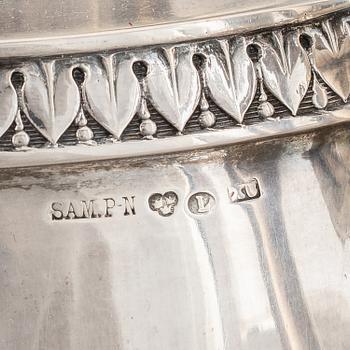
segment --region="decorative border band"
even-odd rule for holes
[[[106,144],[102,147],[95,147],[69,146],[56,148],[54,152],[48,148],[34,148],[29,152],[0,152],[0,168],[19,168],[24,167],[76,163],[81,162],[128,158],[128,159],[153,155],[156,156],[166,154],[206,149],[225,146],[250,141],[260,141],[277,135],[281,135],[285,136],[297,133],[340,125],[349,122],[350,109],[346,105],[343,109],[338,110],[331,112],[322,112],[316,115],[305,115],[297,118],[291,117],[287,117],[282,119],[277,122],[274,120],[268,120],[263,123],[243,127],[210,132],[204,132],[188,135],[184,135],[180,137],[181,143],[178,137],[168,138],[162,138],[152,141],[144,140]]]
[[[350,16],[337,16],[318,23],[292,29],[281,29],[271,32],[245,37],[237,37],[112,53],[50,59],[38,59],[0,65],[0,139],[15,122],[15,132],[12,138],[13,150],[30,150],[30,139],[22,119],[27,119],[47,141],[47,145],[51,147],[56,145],[73,122],[77,126],[76,143],[95,145],[94,134],[89,126],[87,114],[111,135],[109,142],[120,141],[125,130],[136,114],[140,119],[139,131],[142,137],[150,140],[157,135],[157,127],[148,109],[153,108],[181,134],[192,115],[199,108],[198,120],[203,129],[211,129],[215,125],[216,117],[209,107],[209,99],[240,125],[244,125],[246,114],[257,93],[259,97],[257,112],[261,120],[275,118],[275,109],[268,97],[270,93],[295,117],[311,83],[313,91],[312,102],[315,108],[321,110],[327,108],[329,98],[324,83],[346,103],[350,94]],[[146,71],[142,76],[135,74],[134,68],[141,62]],[[22,83],[14,84],[13,74],[19,74],[24,78]],[[83,73],[83,81],[76,81],[73,74],[77,70]],[[252,58],[250,47],[258,50],[257,59]]]

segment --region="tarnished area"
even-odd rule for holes
[[[349,127],[338,127],[296,136],[237,146],[230,146],[174,156],[90,163],[74,165],[2,170],[0,178],[1,243],[0,340],[1,348],[7,350],[48,349],[53,350],[138,349],[201,350],[224,349],[273,350],[292,349],[313,350],[322,349],[343,350],[350,347],[349,244],[350,223],[348,214],[350,189]]]

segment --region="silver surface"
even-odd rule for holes
[[[308,115],[296,118],[291,117],[280,120],[273,120],[267,121],[262,124],[241,127],[234,129],[219,130],[214,132],[208,133],[204,132],[191,135],[184,135],[176,137],[159,139],[124,142],[112,143],[107,144],[102,147],[92,147],[84,145],[58,147],[53,150],[50,148],[41,148],[33,149],[28,152],[18,152],[8,151],[0,152],[0,168],[8,168],[26,166],[43,166],[57,164],[72,163],[96,160],[120,159],[169,153],[175,153],[193,150],[208,149],[221,145],[227,145],[245,142],[253,142],[270,137],[274,135],[286,135],[309,130],[345,123],[350,120],[349,108],[345,108],[334,112],[324,112],[317,115]]]
[[[39,165],[46,159],[47,163],[77,161],[90,159],[113,158],[170,152],[254,139],[338,123],[349,118],[347,101],[350,93],[349,62],[350,53],[349,16],[340,12],[319,22],[305,24],[291,30],[273,29],[264,34],[258,33],[175,45],[171,44],[106,53],[92,53],[75,57],[35,58],[23,61],[7,62],[0,69],[0,156],[3,161],[0,167],[13,166],[17,161],[21,165]],[[1,154],[5,151],[22,151],[21,155]],[[162,130],[167,129],[169,140],[162,140]],[[82,145],[105,149],[81,149]],[[75,78],[75,70],[80,70],[80,79]],[[125,135],[131,136],[135,142],[129,142]],[[62,151],[58,146],[71,146]],[[226,131],[224,127],[233,129],[231,134]],[[225,124],[218,125],[224,116]],[[49,148],[49,152],[35,148]],[[169,136],[177,138],[173,142]],[[117,147],[109,147],[112,142]]]
[[[106,50],[181,41],[224,35],[307,20],[349,7],[349,0],[332,1],[328,0],[289,0],[277,1],[261,0],[257,2],[252,0],[243,1],[239,0],[198,1],[174,0],[143,0],[139,1],[107,0],[102,1],[88,0],[19,0],[1,2],[0,13],[0,57],[5,58],[17,56],[49,55]]]
[[[318,23],[316,18],[350,6],[349,1],[201,1],[76,1],[4,1],[0,5],[0,137],[8,138],[13,152],[0,151],[0,350],[348,350],[350,346],[350,178],[349,73],[350,41],[349,18],[342,15],[329,16]],[[179,134],[158,140],[150,106]],[[235,123],[231,129],[212,131],[216,116],[210,109],[209,99]],[[140,118],[136,128],[145,139],[123,143],[123,133],[136,116]],[[113,137],[97,145],[89,125],[93,119]],[[203,131],[186,135],[181,134],[197,110]],[[245,115],[257,98],[257,125],[246,125]],[[58,144],[75,122],[74,146],[62,147]],[[142,79],[134,74],[133,63],[140,60],[148,66],[148,73]],[[41,148],[30,147],[29,126],[44,140]],[[273,27],[310,20],[316,21],[290,31]],[[85,71],[85,81],[79,85],[73,78],[74,67]],[[253,42],[261,52],[254,60],[248,55],[247,46]],[[311,113],[304,113],[300,107],[307,96],[312,96]],[[201,67],[194,66],[193,57],[199,53],[206,59]],[[12,80],[14,72],[24,75],[21,87]],[[309,47],[302,46],[301,34],[310,37]],[[247,32],[272,27],[267,34]],[[277,108],[287,111],[280,120]]]
[[[0,281],[0,349],[9,350],[47,349],[54,350],[108,350],[112,349],[169,350],[263,350],[345,350],[350,348],[350,256],[349,241],[350,149],[349,128],[337,126],[309,133],[251,144],[228,146],[174,156],[114,161],[104,161],[73,165],[2,170],[0,176]],[[83,200],[99,203],[101,217],[80,219]],[[60,217],[59,212],[51,209],[53,204],[67,213],[71,202],[75,208],[66,220],[52,220],[52,215]],[[246,196],[236,190],[244,183],[253,198],[258,182],[262,196],[245,201]],[[105,198],[114,198],[117,205],[107,212],[113,217],[105,217]],[[122,198],[134,199],[134,214]]]

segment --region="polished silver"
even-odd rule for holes
[[[8,350],[46,349],[55,350],[162,349],[297,350],[347,350],[350,346],[349,223],[349,158],[349,124],[293,136],[244,144],[220,146],[214,149],[155,157],[24,168],[2,169],[0,177],[1,243],[0,348]],[[209,192],[217,201],[209,212],[201,215],[192,213],[188,205],[191,195]],[[234,189],[238,190],[254,179],[258,180],[261,193],[259,198],[237,202]],[[135,215],[123,198],[134,204]]]
[[[21,0],[16,2],[10,1],[3,1],[0,8],[0,25],[2,29],[0,43],[0,57],[4,58],[43,55],[50,55],[92,52],[122,48],[180,42],[258,30],[272,26],[288,25],[305,21],[329,14],[337,10],[348,9],[349,0],[272,0],[247,1],[239,0],[219,0],[215,2],[206,1],[202,2],[181,0],[146,0],[138,1],[106,0],[102,1],[88,0],[58,0],[53,3],[51,0]]]
[[[319,76],[343,101],[338,108],[346,102],[350,92],[349,74],[345,74],[349,62],[349,17],[345,14],[323,20],[320,24],[309,24],[286,31],[281,29],[245,36],[141,49],[105,54],[93,54],[68,58],[37,58],[17,64],[12,63],[2,67],[2,84],[0,92],[4,115],[0,121],[0,136],[7,131],[17,115],[22,113],[46,139],[54,154],[58,149],[51,146],[56,145],[75,120],[81,129],[76,133],[76,142],[103,147],[110,141],[123,140],[123,133],[136,115],[140,118],[139,135],[154,140],[157,135],[157,126],[148,110],[150,105],[181,134],[184,130],[197,108],[201,110],[199,124],[209,132],[216,125],[216,117],[210,112],[208,98],[241,125],[245,125],[245,115],[251,106],[259,88],[259,105],[256,112],[263,120],[275,117],[275,108],[268,99],[267,92],[272,93],[295,117],[312,81],[313,97],[312,102],[316,110],[325,109],[329,102],[326,87],[321,85]],[[110,133],[111,138],[97,144],[84,113],[89,113],[103,129]],[[13,149],[29,151],[31,144],[29,136],[22,138],[27,128],[20,126],[21,135],[13,139]],[[16,91],[11,81],[11,74],[18,72],[23,75],[23,86]],[[74,80],[72,72],[79,68],[85,76],[81,86]],[[134,66],[142,61],[146,70],[141,78],[134,71]],[[254,60],[248,51],[253,45],[260,53]],[[302,40],[305,36],[311,40],[310,48],[303,46]],[[202,63],[197,65],[193,62],[197,56],[202,57]],[[178,135],[180,144],[182,135]]]
[[[336,22],[332,24],[327,20],[322,23],[322,30],[313,28],[309,28],[306,32],[311,37],[312,43],[310,57],[312,63],[316,71],[327,84],[346,102],[350,93],[350,84],[347,78],[349,76],[350,68],[349,62],[350,48],[350,39],[349,35],[350,31],[349,26],[349,17],[339,18]]]
[[[0,350],[348,350],[350,346],[350,171],[350,45],[350,3],[346,1],[226,1],[119,0],[87,1],[5,1],[0,8]]]
[[[80,99],[78,87],[74,82],[72,72],[72,67],[67,68],[64,62],[47,61],[43,61],[38,63],[29,63],[24,65],[21,69],[25,77],[25,82],[23,86],[23,101],[24,99],[23,109],[30,120],[45,138],[52,143],[56,143],[67,127],[71,124],[78,113],[80,104]]]
[[[263,78],[266,86],[282,103],[286,105],[293,115],[296,115],[300,104],[306,93],[311,79],[311,68],[306,52],[302,47],[300,41],[300,32],[297,31],[286,34],[284,38],[281,32],[276,32],[272,33],[272,44],[263,42],[260,45],[262,52],[260,60]]]
[[[109,131],[114,137],[119,138],[124,130],[138,110],[141,98],[141,92],[138,80],[131,69],[136,58],[120,57],[112,55],[108,55],[94,58],[89,58],[83,61],[82,65],[83,69],[86,73],[86,82],[83,88],[84,96],[87,108],[100,124]],[[76,85],[73,81],[71,85]]]
[[[205,73],[206,83],[211,96],[218,106],[219,106],[240,123],[243,121],[244,116],[250,105],[256,93],[257,82],[254,64],[249,57],[247,51],[247,46],[253,42],[248,40],[241,38],[230,43],[228,40],[220,40],[218,43],[212,44],[204,51],[207,58]]]
[[[200,82],[198,73],[193,63],[193,58],[195,51],[191,45],[185,46],[165,48],[159,52],[146,54],[144,61],[149,64],[148,72],[145,78],[145,85],[150,98],[150,101],[159,113],[181,133],[198,104],[200,95]]]

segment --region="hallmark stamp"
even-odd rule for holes
[[[67,201],[53,202],[51,205],[51,217],[53,221],[64,220],[84,219],[107,218],[112,217],[117,214],[116,209],[120,208],[119,215],[126,216],[132,216],[136,215],[135,200],[135,196],[124,196],[119,198],[110,197],[101,199],[84,200],[76,201]]]
[[[228,187],[228,194],[231,202],[236,203],[237,203],[258,198],[262,195],[261,194],[260,187],[258,182],[255,178],[249,181],[249,182],[233,186]]]
[[[165,193],[164,194],[156,193],[150,196],[148,201],[150,209],[153,211],[157,212],[160,216],[166,217],[170,216],[174,213],[176,205],[178,204],[178,197],[176,193],[171,191]]]
[[[136,216],[135,195],[132,196],[108,197],[97,199],[71,200],[51,202],[50,213],[52,221],[84,219],[109,218],[117,215],[122,216]],[[168,217],[174,214],[177,205],[179,201],[178,195],[172,191],[168,191],[163,194],[159,193],[153,193],[148,199],[148,204],[150,209],[163,217]],[[254,178],[248,182],[228,187],[228,194],[229,198],[232,203],[237,203],[261,197],[261,193],[258,180]],[[206,191],[202,191],[190,195],[187,202],[187,206],[190,213],[197,215],[202,215],[210,213],[216,205],[216,199],[213,194]]]
[[[199,192],[190,196],[189,200],[188,201],[188,207],[191,213],[196,214],[206,214],[210,212],[215,205],[215,200],[214,196],[207,192]]]

